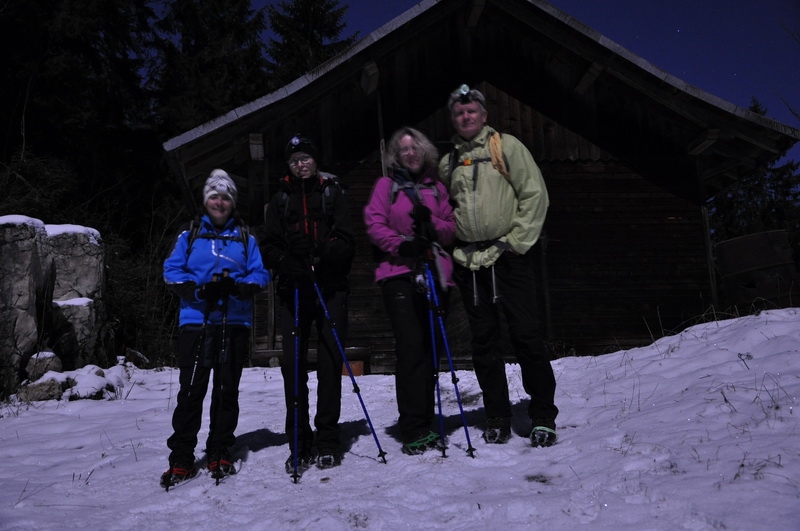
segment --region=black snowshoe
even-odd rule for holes
[[[177,464],[170,464],[170,468],[162,474],[160,481],[161,487],[168,491],[170,487],[178,485],[196,476],[197,474],[197,470],[193,465]]]

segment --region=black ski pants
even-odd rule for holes
[[[437,337],[437,357],[443,347],[440,335],[432,336],[433,331],[438,329],[438,316],[434,313],[434,329],[431,331],[430,320],[431,316],[426,291],[409,277],[398,277],[385,280],[381,285],[385,307],[391,323],[395,341],[396,369],[396,396],[398,407],[400,432],[404,443],[411,443],[430,431],[435,412],[435,378],[439,360],[434,358],[432,337]],[[440,308],[446,305],[443,295],[439,293]]]
[[[310,426],[309,408],[308,365],[307,353],[311,328],[315,323],[318,337],[317,352],[317,408],[314,422],[317,432],[316,445],[320,452],[337,452],[340,446],[339,433],[339,420],[341,407],[342,364],[343,360],[334,336],[330,322],[326,318],[314,288],[300,291],[299,304],[299,338],[297,352],[294,339],[295,319],[294,290],[287,290],[281,301],[280,316],[283,340],[283,360],[281,366],[284,383],[286,410],[285,430],[290,443],[290,448],[294,449],[294,430],[297,425],[300,451],[309,451],[314,443],[313,431]],[[344,347],[347,334],[347,292],[342,290],[327,290],[322,288],[325,303],[339,339]],[[299,371],[295,372],[295,365],[299,365]],[[297,415],[297,424],[295,424],[295,411]]]
[[[462,295],[464,307],[469,319],[472,336],[473,363],[476,376],[483,393],[484,406],[486,417],[512,417],[501,337],[501,321],[499,312],[503,310],[509,329],[510,341],[521,369],[523,388],[531,398],[528,409],[530,419],[555,420],[558,410],[554,403],[556,383],[549,356],[546,351],[537,313],[535,276],[529,255],[516,255],[507,250],[494,264],[494,277],[491,268],[481,268],[474,272],[456,264],[454,278]],[[477,290],[477,305],[474,304],[475,287]],[[495,295],[499,297],[499,303],[492,302]]]
[[[185,465],[194,464],[194,451],[198,441],[198,433],[201,427],[203,402],[213,373],[210,415],[210,428],[206,443],[206,454],[211,457],[229,449],[235,442],[234,432],[238,424],[239,412],[238,395],[243,365],[250,348],[250,331],[248,327],[237,325],[226,325],[226,349],[222,350],[222,326],[209,324],[204,331],[200,325],[184,325],[179,332],[179,376],[180,388],[177,399],[177,405],[172,418],[173,433],[166,442],[171,451],[169,462]]]

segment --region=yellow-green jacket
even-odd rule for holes
[[[490,159],[489,139],[497,131],[485,125],[481,132],[469,142],[456,135],[453,140],[457,158],[457,162],[450,177],[450,154],[444,156],[439,163],[439,176],[449,189],[451,198],[455,202],[456,236],[458,242],[453,254],[455,262],[472,270],[492,266],[506,249],[519,254],[525,254],[538,240],[545,220],[549,199],[541,172],[527,148],[516,138],[507,134],[501,135],[503,157],[509,173],[508,179],[494,167]]]

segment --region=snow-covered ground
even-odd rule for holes
[[[526,399],[515,364],[507,367],[514,407],[514,437],[505,445],[486,445],[481,438],[483,418],[479,389],[472,372],[457,373],[475,458],[467,456],[466,437],[449,374],[440,378],[448,443],[447,458],[433,451],[420,456],[403,456],[397,437],[393,376],[370,375],[356,378],[388,462],[382,463],[356,394],[344,392],[342,424],[346,450],[342,466],[324,471],[312,468],[295,484],[283,470],[289,447],[283,431],[282,379],[278,368],[246,368],[241,385],[241,416],[235,455],[242,459],[240,472],[217,486],[206,472],[166,493],[157,483],[167,464],[166,442],[177,394],[177,371],[118,367],[108,372],[107,381],[122,385],[108,399],[0,404],[0,530],[101,529],[320,529],[604,529],[623,530],[800,529],[800,412],[795,411],[800,393],[800,309],[784,309],[753,316],[695,326],[646,347],[593,357],[559,359],[553,363],[558,382],[559,444],[548,449],[534,449],[527,443]],[[353,389],[349,377],[344,377],[344,390]],[[207,434],[207,417],[199,438]]]

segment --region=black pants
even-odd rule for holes
[[[558,413],[554,398],[556,384],[549,356],[546,351],[537,313],[535,278],[532,265],[528,257],[504,252],[494,266],[494,288],[491,268],[482,268],[474,272],[479,305],[474,305],[473,272],[461,266],[456,265],[454,276],[462,295],[472,334],[472,344],[474,369],[483,394],[486,417],[511,417],[511,410],[501,340],[500,308],[504,312],[509,328],[510,339],[521,369],[523,388],[531,396],[528,412],[531,419],[555,419]],[[500,296],[500,303],[493,303],[493,294]]]
[[[395,341],[396,367],[396,395],[398,407],[400,432],[404,443],[412,442],[431,429],[431,425],[435,414],[435,378],[439,360],[434,358],[429,307],[426,292],[421,290],[410,278],[393,278],[385,281],[381,285],[385,307],[391,323]],[[437,342],[437,358],[443,348],[439,331],[438,315],[434,312],[434,326]],[[441,309],[446,306],[445,297],[439,291],[439,301]]]
[[[235,442],[234,432],[238,424],[239,410],[238,400],[240,379],[249,348],[250,332],[246,326],[228,325],[226,329],[226,348],[224,352],[224,359],[220,359],[222,340],[222,327],[218,325],[208,325],[204,333],[199,325],[188,325],[181,328],[179,335],[179,348],[180,388],[172,421],[173,433],[166,442],[171,451],[169,463],[194,464],[194,452],[202,420],[202,408],[212,371],[213,376],[209,434],[206,443],[206,454],[212,456],[231,447]]]
[[[283,361],[281,367],[284,383],[286,410],[285,428],[292,450],[294,446],[295,425],[297,427],[300,452],[309,450],[314,443],[313,431],[310,426],[307,351],[311,327],[315,322],[318,335],[317,362],[317,410],[314,421],[317,432],[316,445],[321,452],[337,452],[340,445],[338,424],[341,408],[342,358],[329,322],[326,318],[315,291],[301,290],[299,301],[299,345],[296,353],[294,337],[295,317],[294,290],[287,290],[281,304],[281,323],[283,339]],[[347,291],[329,290],[322,289],[324,300],[340,341],[344,348],[347,332]],[[296,363],[300,370],[295,372]]]

